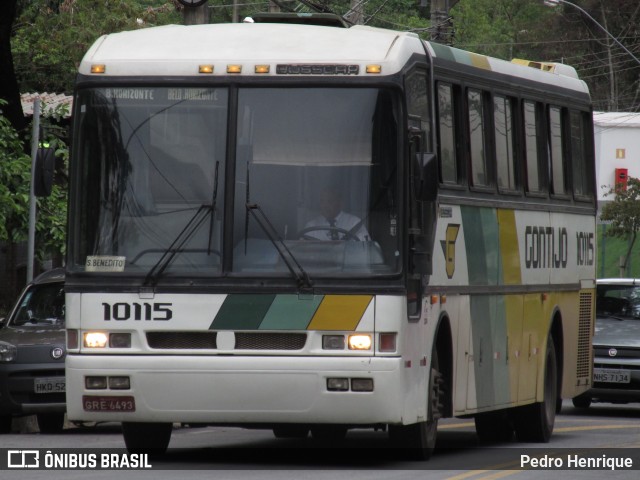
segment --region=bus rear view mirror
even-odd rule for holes
[[[33,183],[34,183],[34,195],[37,197],[46,197],[51,194],[55,167],[55,149],[50,147],[40,147],[37,152],[35,164]]]

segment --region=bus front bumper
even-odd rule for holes
[[[410,399],[421,397],[406,387],[407,372],[400,357],[371,357],[367,358],[325,357],[151,356],[69,355],[66,362],[68,418],[74,421],[198,422],[242,425],[294,423],[368,425],[384,423],[411,423],[420,415],[420,406],[410,405]],[[87,377],[130,378],[129,389],[87,389]],[[353,379],[372,379],[373,391],[352,391]],[[346,391],[333,391],[328,388],[329,378],[348,379]]]

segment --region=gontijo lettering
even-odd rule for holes
[[[527,269],[562,268],[567,268],[568,244],[568,238],[567,229],[563,227],[556,228],[540,226],[527,226],[525,229],[525,264]]]

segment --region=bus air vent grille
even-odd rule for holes
[[[589,378],[591,363],[591,338],[593,310],[593,294],[590,292],[581,292],[580,295],[578,333],[577,371],[577,378]]]
[[[236,350],[299,350],[303,349],[306,342],[307,337],[306,333],[294,333],[254,332],[236,332],[235,335],[236,342],[235,347]]]
[[[217,344],[216,340],[217,336],[217,332],[181,332],[147,332],[147,341],[150,348],[155,349],[217,349]]]

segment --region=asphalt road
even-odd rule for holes
[[[518,480],[541,479],[603,478],[612,476],[616,479],[640,479],[640,404],[621,405],[597,404],[586,410],[576,409],[565,400],[562,411],[556,418],[554,434],[549,444],[521,444],[516,442],[488,445],[478,443],[472,419],[448,419],[440,423],[436,452],[429,462],[408,461],[387,445],[386,432],[367,430],[351,430],[341,445],[321,445],[310,438],[303,440],[278,440],[268,430],[250,430],[227,427],[175,426],[168,454],[145,459],[152,469],[125,468],[113,470],[63,468],[55,470],[16,468],[0,471],[1,479],[155,479],[214,479],[307,480],[345,478],[352,480],[398,479],[475,480],[510,478]],[[58,435],[47,435],[31,432],[0,436],[0,455],[8,455],[8,450],[39,451],[41,464],[47,451],[61,458],[80,454],[94,455],[99,466],[102,454],[123,453],[124,444],[118,423],[109,423],[81,428],[70,428]],[[547,464],[557,467],[561,464],[562,470],[546,469]]]

